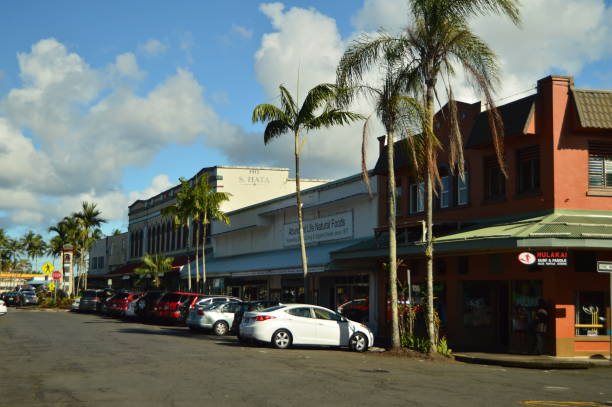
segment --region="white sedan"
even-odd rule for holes
[[[8,311],[7,307],[2,299],[1,301],[0,299],[0,316],[3,315],[5,315]]]
[[[245,314],[240,326],[240,340],[246,340],[253,339],[259,341],[271,343],[276,348],[283,349],[296,345],[348,346],[352,351],[363,352],[373,345],[374,336],[367,326],[347,319],[343,316],[333,311],[323,307],[306,304],[295,304],[285,305],[281,304],[258,312],[249,312]]]

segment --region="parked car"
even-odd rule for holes
[[[271,343],[276,348],[283,349],[296,345],[347,346],[352,350],[359,352],[365,352],[374,342],[374,336],[367,326],[350,320],[343,316],[327,308],[306,304],[297,304],[285,305],[281,304],[258,312],[246,312],[240,326],[241,338]]]
[[[186,322],[187,326],[192,330],[207,329],[212,329],[215,334],[219,336],[225,335],[229,332],[234,320],[234,314],[241,309],[241,303],[239,300],[220,303],[212,303],[208,306],[198,307],[190,312]]]
[[[80,299],[79,310],[81,312],[100,312],[102,309],[102,305],[109,297],[113,295],[114,291],[109,289],[91,289],[84,291]]]
[[[198,297],[198,293],[169,292],[163,295],[155,306],[153,315],[156,320],[167,322],[178,322],[180,319],[180,308],[184,303],[197,297]]]
[[[180,313],[179,322],[185,323],[188,316],[191,311],[199,307],[203,307],[215,303],[222,303],[232,301],[240,301],[240,299],[236,297],[231,296],[211,295],[206,295],[200,294],[195,297],[184,302],[180,308]]]
[[[0,316],[5,315],[8,311],[8,309],[4,301],[2,300],[0,300]]]
[[[137,300],[135,313],[137,317],[143,320],[147,320],[152,318],[154,314],[154,309],[157,304],[158,300],[166,293],[163,291],[156,290],[146,292],[142,297]]]
[[[76,297],[71,305],[71,311],[74,312],[78,312],[80,307],[80,298]]]
[[[25,302],[25,299],[23,293],[15,291],[5,293],[2,297],[3,301],[5,302],[6,306],[23,306]]]
[[[129,303],[134,301],[141,297],[142,293],[138,292],[123,291],[116,294],[112,297],[106,302],[107,312],[108,314],[113,316],[124,317],[128,308]]]
[[[34,290],[26,290],[25,291],[21,291],[22,296],[23,294],[24,301],[24,305],[34,305],[38,304],[38,298]]]
[[[267,308],[281,304],[279,301],[267,300],[259,300],[257,301],[243,302],[240,308],[234,315],[233,323],[231,327],[231,331],[236,333],[236,334],[240,339],[240,333],[239,328],[245,312],[260,311]]]

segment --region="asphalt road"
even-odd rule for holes
[[[193,334],[187,328],[139,324],[104,318],[96,315],[11,309],[8,315],[0,317],[0,407],[73,406],[328,406],[516,406],[524,405],[585,406],[612,406],[612,369],[600,368],[571,371],[545,371],[492,367],[451,362],[429,362],[370,353],[358,354],[343,350],[321,349],[302,349],[277,350],[267,347],[243,346],[233,337],[218,338],[208,334]]]

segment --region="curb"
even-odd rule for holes
[[[531,359],[521,360],[491,359],[457,354],[455,356],[454,354],[455,360],[466,363],[501,366],[508,367],[549,370],[564,369],[587,369],[597,367],[612,367],[612,363],[609,362],[601,363],[590,361],[549,360],[537,360]]]

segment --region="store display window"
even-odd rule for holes
[[[610,320],[607,314],[609,311],[609,296],[608,292],[598,291],[582,291],[577,293],[575,312],[575,331],[576,336],[596,336],[609,334],[610,330]]]

